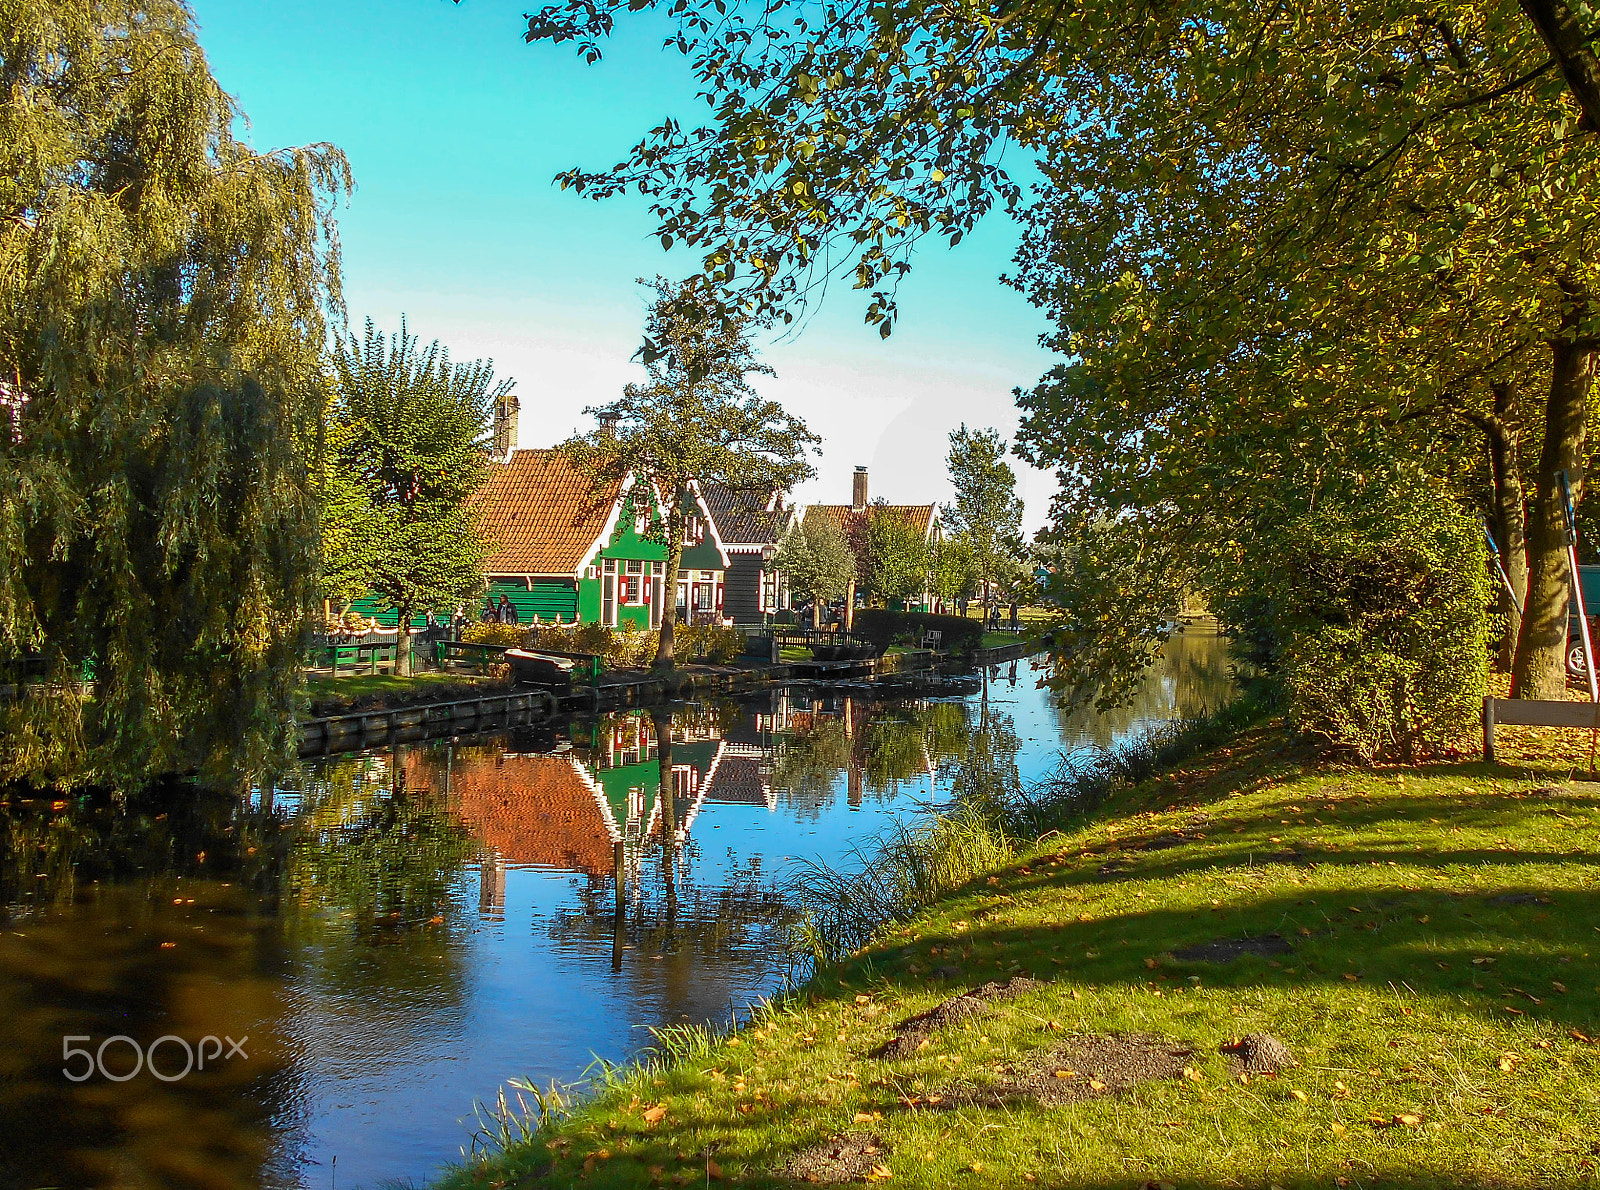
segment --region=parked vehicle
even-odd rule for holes
[[[1580,582],[1589,625],[1591,643],[1600,653],[1600,565],[1579,566]],[[1569,604],[1569,636],[1566,658],[1566,668],[1570,678],[1587,681],[1583,644],[1576,599],[1574,597]]]

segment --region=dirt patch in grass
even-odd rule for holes
[[[1519,906],[1539,904],[1553,904],[1552,899],[1528,892],[1511,892],[1489,898],[1489,903],[1498,906]]]
[[[1291,953],[1293,948],[1282,936],[1274,933],[1266,935],[1233,939],[1221,939],[1182,948],[1172,952],[1174,959],[1183,962],[1229,963],[1247,955],[1270,957]]]
[[[972,991],[950,997],[928,1011],[908,1019],[899,1026],[896,1036],[873,1053],[873,1057],[885,1060],[896,1060],[912,1056],[937,1032],[955,1023],[987,1015],[995,1003],[1010,1000],[1042,986],[1039,981],[1019,975],[1004,983],[991,981]]]
[[[874,1168],[883,1164],[890,1150],[879,1136],[860,1132],[846,1132],[794,1154],[776,1171],[782,1176],[799,1181],[824,1184],[863,1181]]]
[[[1191,1045],[1150,1033],[1076,1036],[1002,1080],[984,1087],[958,1086],[945,1091],[939,1107],[982,1106],[998,1107],[1019,1102],[1032,1102],[1047,1106],[1066,1105],[1118,1093],[1148,1081],[1180,1078],[1195,1053]]]
[[[1220,1046],[1219,1050],[1227,1059],[1231,1074],[1275,1074],[1296,1065],[1289,1048],[1272,1035],[1264,1033],[1251,1033],[1233,1043]]]

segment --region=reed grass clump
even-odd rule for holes
[[[840,868],[808,860],[790,883],[789,898],[797,916],[793,939],[794,949],[820,963],[836,962],[861,947],[886,923],[906,920],[945,893],[969,883],[974,877],[1006,862],[1014,853],[1013,843],[1002,822],[986,810],[965,806],[921,823],[898,823],[888,832],[850,850],[847,866]]]

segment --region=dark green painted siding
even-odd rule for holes
[[[488,593],[496,600],[503,593],[516,608],[521,622],[530,623],[536,614],[541,621],[549,622],[555,620],[570,622],[578,615],[576,585],[573,581],[551,578],[535,578],[531,590],[527,589],[521,580],[491,580]],[[474,614],[483,607],[480,601]]]

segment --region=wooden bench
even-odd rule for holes
[[[1497,724],[1591,729],[1600,727],[1600,703],[1553,700],[1500,699],[1489,697],[1484,700],[1482,721],[1485,763],[1495,762],[1494,729]]]

